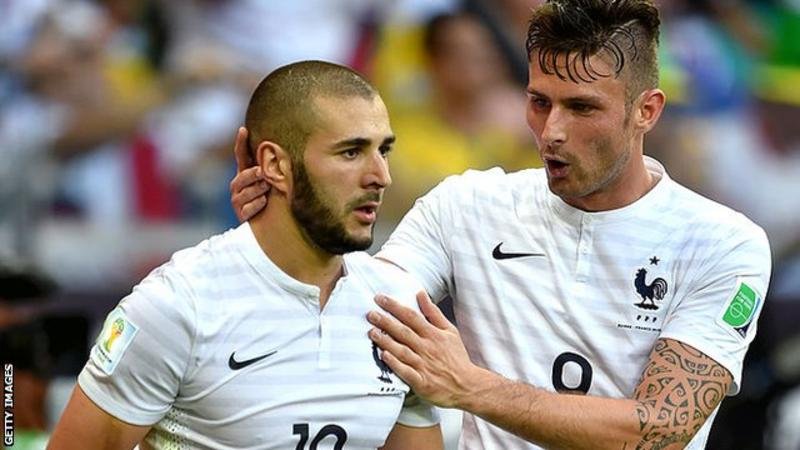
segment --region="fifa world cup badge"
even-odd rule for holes
[[[114,370],[138,331],[138,327],[129,320],[125,314],[120,308],[117,308],[110,313],[105,322],[102,330],[91,353],[91,357],[95,364],[103,370],[106,374],[110,375]]]

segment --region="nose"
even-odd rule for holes
[[[541,137],[544,144],[548,147],[558,147],[562,145],[566,142],[567,138],[566,128],[567,128],[565,113],[558,107],[553,107],[550,111],[545,121]]]
[[[368,166],[364,180],[365,186],[379,189],[384,189],[390,185],[392,181],[389,171],[388,161],[384,155],[379,151],[375,150],[371,155],[367,162]]]

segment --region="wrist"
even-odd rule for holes
[[[458,409],[469,412],[473,412],[479,409],[479,403],[486,392],[505,380],[502,376],[482,367],[477,366],[473,366],[465,375],[462,390],[454,399],[454,403],[452,407]]]

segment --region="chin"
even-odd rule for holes
[[[572,191],[564,180],[555,180],[548,178],[548,186],[551,192],[556,195],[560,197],[568,197],[572,196],[573,192]]]
[[[352,226],[348,228],[347,233],[347,240],[354,242],[372,242],[373,238],[373,233],[374,223],[367,225],[361,224],[357,224]]]
[[[366,236],[355,236],[351,235],[350,238],[351,245],[355,250],[353,251],[359,251],[368,249],[372,245],[373,241],[373,237],[371,233]]]

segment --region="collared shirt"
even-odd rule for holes
[[[384,365],[366,333],[371,327],[365,313],[376,308],[373,295],[383,292],[416,309],[415,295],[422,287],[400,269],[358,252],[344,255],[345,275],[339,279],[324,308],[320,311],[319,288],[292,279],[267,258],[258,245],[248,224],[211,238],[194,247],[177,252],[168,263],[153,271],[110,313],[79,379],[80,388],[102,409],[121,420],[136,425],[154,425],[145,441],[156,448],[273,449],[315,448],[319,445],[342,445],[347,449],[374,449],[382,445],[396,422],[427,427],[439,421],[429,406],[417,402],[412,406],[402,407],[410,388]]]
[[[620,209],[590,213],[571,207],[549,191],[545,171],[536,168],[508,174],[497,168],[450,177],[415,204],[377,256],[395,263],[419,279],[434,299],[452,296],[456,321],[472,361],[509,378],[523,381],[541,388],[615,398],[632,398],[656,339],[669,338],[684,342],[714,359],[734,376],[729,395],[738,392],[744,355],[756,332],[756,322],[768,285],[771,261],[765,232],[742,215],[674,183],[659,162],[646,157],[647,168],[659,182],[638,201]],[[531,449],[538,448],[480,419],[466,413],[461,438],[462,449]],[[714,416],[710,417],[687,448],[703,448]]]

